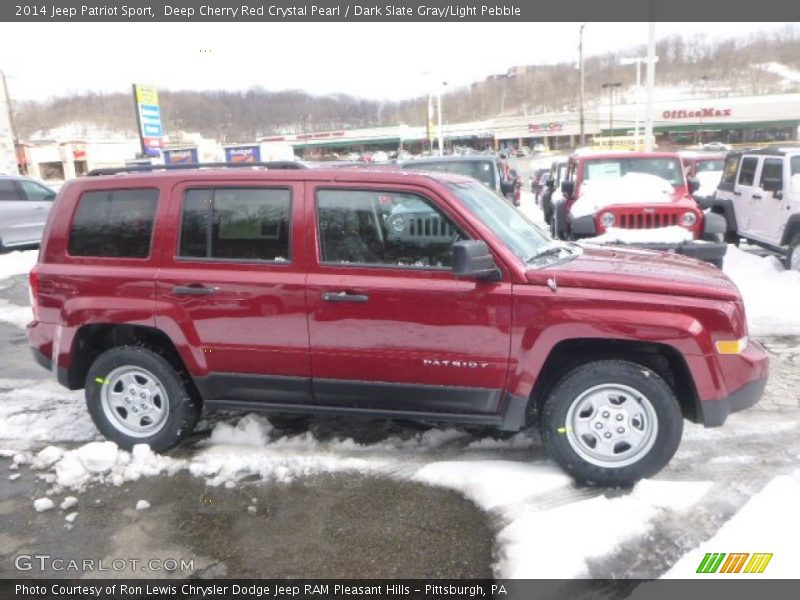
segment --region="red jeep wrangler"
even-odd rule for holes
[[[637,242],[636,246],[671,251],[705,260],[721,268],[727,246],[720,240],[725,231],[725,221],[717,215],[703,212],[691,195],[699,186],[698,180],[687,176],[678,153],[645,153],[620,151],[576,153],[569,160],[566,178],[561,184],[563,200],[553,206],[551,228],[555,236],[564,239],[599,236],[612,227],[630,230],[652,230],[669,227],[686,229],[685,240],[670,242],[661,240],[657,232],[653,232],[652,241]]]
[[[580,480],[601,484],[628,484],[661,470],[678,448],[684,418],[710,426],[721,426],[729,413],[754,405],[767,381],[767,355],[758,343],[749,341],[743,304],[735,285],[716,269],[680,257],[617,249],[587,249],[553,240],[490,189],[465,176],[384,170],[272,168],[268,165],[232,168],[116,170],[67,182],[58,194],[30,280],[34,319],[27,329],[35,358],[71,390],[84,388],[89,412],[101,433],[124,448],[143,442],[160,451],[172,447],[191,431],[203,409],[356,415],[481,425],[514,432],[538,420],[551,457]]]

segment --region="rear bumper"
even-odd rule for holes
[[[700,403],[702,413],[703,423],[706,427],[717,427],[723,425],[730,413],[748,409],[755,405],[762,397],[767,381],[767,377],[751,382],[724,398],[712,401],[704,401]]]

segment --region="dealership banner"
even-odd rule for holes
[[[164,21],[185,22],[201,21],[254,22],[270,21],[275,22],[303,21],[329,22],[358,21],[389,22],[532,21],[671,21],[682,18],[690,18],[694,21],[758,21],[767,18],[773,21],[800,21],[800,3],[783,0],[760,0],[756,2],[732,2],[725,0],[575,0],[569,2],[553,2],[548,0],[462,0],[455,2],[444,0],[396,0],[372,2],[357,0],[317,0],[311,3],[300,0],[280,0],[269,2],[246,0],[136,0],[105,0],[101,3],[87,3],[80,0],[52,0],[44,2],[39,1],[0,3],[0,20],[37,22],[58,21],[93,22],[111,21],[142,22]]]
[[[157,91],[155,87],[141,84],[133,84],[133,90],[136,106],[137,119],[142,149],[142,153],[146,156],[159,156],[163,145],[163,129]]]

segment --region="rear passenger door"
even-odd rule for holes
[[[776,183],[782,186],[784,166],[784,160],[780,157],[764,157],[762,163],[758,180],[758,186],[753,193],[753,237],[770,244],[780,245],[782,232],[786,220],[786,216],[783,211],[783,188],[777,195],[773,189]]]
[[[302,183],[210,182],[181,183],[173,190],[169,220],[177,226],[166,246],[157,283],[157,324],[194,357],[199,372],[195,379],[206,400],[302,402],[310,398],[310,364],[305,299],[305,270],[302,249]]]

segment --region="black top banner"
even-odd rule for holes
[[[744,2],[740,0],[586,0],[555,1],[549,0],[378,0],[373,2],[368,0],[280,0],[269,2],[254,0],[99,0],[92,1],[70,0],[16,1],[0,3],[0,20],[26,22],[159,22],[292,22],[417,22],[520,21],[538,22],[555,21],[630,22],[675,21],[715,22],[724,31],[724,22],[771,21],[800,21],[800,2],[789,0],[760,0],[756,2]]]

